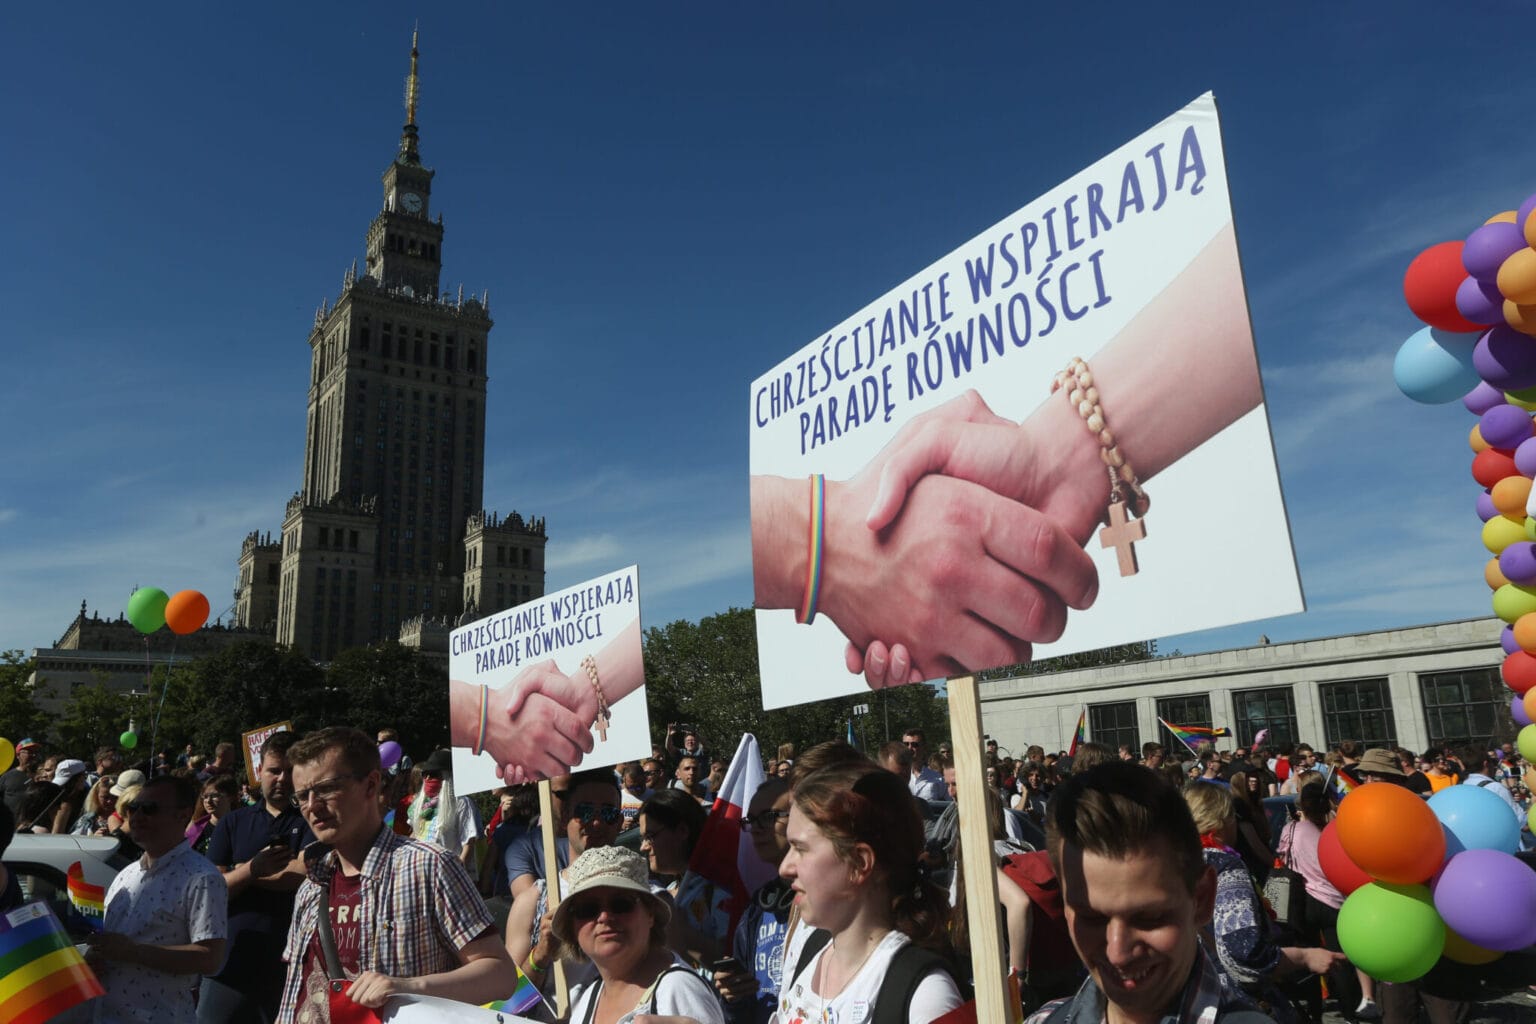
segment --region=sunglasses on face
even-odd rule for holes
[[[159,802],[151,800],[147,801],[134,800],[129,802],[125,807],[131,814],[138,815],[153,816],[159,813],[161,806]]]
[[[756,815],[743,818],[740,824],[743,831],[750,831],[755,829],[764,830],[774,828],[779,820],[787,819],[791,811],[767,809]]]
[[[595,820],[607,825],[617,824],[622,818],[622,812],[620,808],[610,805],[601,805],[585,802],[575,804],[573,818],[578,821],[585,822]]]
[[[605,899],[597,898],[573,900],[571,904],[571,915],[577,922],[589,922],[595,920],[605,911],[612,917],[629,914],[635,910],[639,902],[639,897],[631,894],[614,894]]]

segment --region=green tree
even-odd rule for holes
[[[871,753],[887,738],[886,721],[894,735],[910,725],[924,728],[931,744],[948,736],[947,708],[933,686],[922,684],[765,711],[762,704],[755,626],[752,609],[736,608],[692,622],[681,620],[647,630],[644,640],[647,698],[654,742],[662,743],[668,723],[693,724],[711,750],[729,757],[743,732],[754,733],[766,757],[781,743],[792,742],[801,750],[826,740],[844,739],[852,720],[856,744],[867,744]],[[869,704],[870,714],[860,721],[851,710],[858,704]]]
[[[125,752],[130,761],[149,756],[149,726],[146,714],[148,701],[144,696],[112,690],[103,680],[94,684],[76,688],[66,702],[61,714],[55,723],[55,731],[61,749],[73,756],[88,758],[101,746],[120,747],[120,738],[132,721],[138,730],[144,745]]]
[[[0,736],[14,742],[44,733],[48,723],[48,715],[36,706],[32,684],[28,681],[35,670],[35,660],[24,658],[20,650],[10,650],[0,653]]]
[[[412,648],[391,641],[374,647],[348,649],[339,653],[326,670],[327,706],[332,709],[326,725],[352,725],[371,733],[386,726],[396,728],[405,751],[419,760],[435,749],[449,744],[448,683],[446,668]]]
[[[281,721],[292,721],[295,731],[304,731],[321,724],[330,724],[328,713],[331,705],[324,672],[304,655],[290,648],[254,641],[235,643],[172,673],[170,689],[160,721],[158,746],[173,750],[191,741],[198,751],[209,752],[220,741],[238,742],[241,732]],[[161,690],[153,692],[159,702]],[[162,675],[157,685],[165,685]]]

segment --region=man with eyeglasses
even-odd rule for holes
[[[293,800],[292,770],[287,753],[300,737],[285,730],[271,735],[261,747],[258,772],[263,802],[234,810],[218,823],[207,850],[207,857],[221,872],[228,891],[230,956],[217,976],[203,978],[198,1001],[198,1020],[207,1024],[226,1022],[270,1022],[276,1018],[285,975],[280,958],[291,920],[296,892],[305,877],[301,851],[316,839]]]
[[[714,984],[726,1006],[728,1020],[735,1024],[766,1024],[776,1008],[778,992],[781,986],[785,944],[795,896],[786,881],[776,875],[752,895],[736,928],[731,946],[732,966],[714,973]],[[750,838],[754,852],[763,862],[776,868],[788,850],[787,823],[793,796],[786,780],[772,777],[761,784],[752,797],[740,824]]]
[[[196,976],[214,973],[222,963],[226,942],[226,890],[215,866],[191,850],[183,832],[196,800],[196,786],[189,778],[162,776],[148,780],[128,807],[128,831],[144,854],[115,877],[105,896],[104,930],[87,938],[88,956],[106,992],[97,1008],[95,1020],[104,1024],[127,1022],[189,1024],[197,1019],[193,996]]]
[[[278,1023],[329,1021],[332,998],[378,1009],[394,994],[430,995],[476,1004],[507,997],[516,986],[516,972],[501,943],[494,920],[462,862],[441,847],[402,837],[385,827],[379,797],[383,777],[376,743],[364,733],[350,728],[327,728],[307,735],[289,749],[297,805],[321,845],[307,850],[308,876],[300,887],[283,957],[288,966]],[[352,980],[343,994],[331,994],[328,980],[341,975]]]

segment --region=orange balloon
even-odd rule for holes
[[[1335,820],[1340,844],[1351,861],[1380,882],[1403,885],[1424,883],[1441,867],[1446,851],[1445,833],[1438,819],[1425,801],[1406,788],[1384,782],[1374,782],[1358,787],[1342,800]]]
[[[1447,927],[1443,953],[1446,958],[1462,964],[1477,965],[1490,963],[1500,958],[1504,953],[1490,950],[1474,945]]]
[[[1525,239],[1529,245],[1536,247],[1536,213],[1527,216],[1526,221],[1522,229]]]
[[[1532,716],[1534,711],[1536,711],[1536,688],[1525,692],[1522,699],[1527,716]],[[1536,721],[1536,716],[1532,718]]]
[[[1480,425],[1474,425],[1471,430],[1469,436],[1469,444],[1474,453],[1479,453],[1491,447],[1483,438],[1480,431]]]
[[[1536,612],[1519,617],[1513,625],[1513,635],[1517,645],[1523,650],[1536,652]]]
[[[1498,289],[1505,299],[1522,305],[1536,304],[1536,248],[1528,248],[1517,251],[1507,258],[1500,267],[1497,276]],[[1530,236],[1533,232],[1528,221],[1526,235]],[[1531,221],[1536,221],[1536,216],[1532,216]]]
[[[1493,557],[1485,565],[1485,580],[1492,591],[1510,582],[1501,571],[1498,557]]]
[[[1502,514],[1513,517],[1518,516],[1523,520],[1527,503],[1532,487],[1532,480],[1522,476],[1513,476],[1497,481],[1491,490],[1490,497],[1496,509]]]
[[[1529,335],[1536,335],[1536,305],[1521,305],[1506,299],[1503,305],[1503,313],[1506,323],[1515,330]],[[1531,219],[1536,222],[1536,215]]]
[[[184,635],[197,631],[206,622],[210,609],[208,599],[201,593],[194,590],[183,590],[170,597],[165,609],[166,624],[175,634]]]
[[[1502,222],[1509,223],[1515,223],[1518,211],[1514,210],[1507,210],[1494,215],[1485,221],[1485,225]]]

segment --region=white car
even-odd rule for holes
[[[67,874],[72,864],[80,862],[85,882],[106,889],[121,869],[131,862],[119,849],[120,843],[116,838],[17,833],[2,856],[6,868],[17,876],[25,901],[45,899],[73,937],[79,938],[88,932],[85,926],[72,912],[67,889]]]

